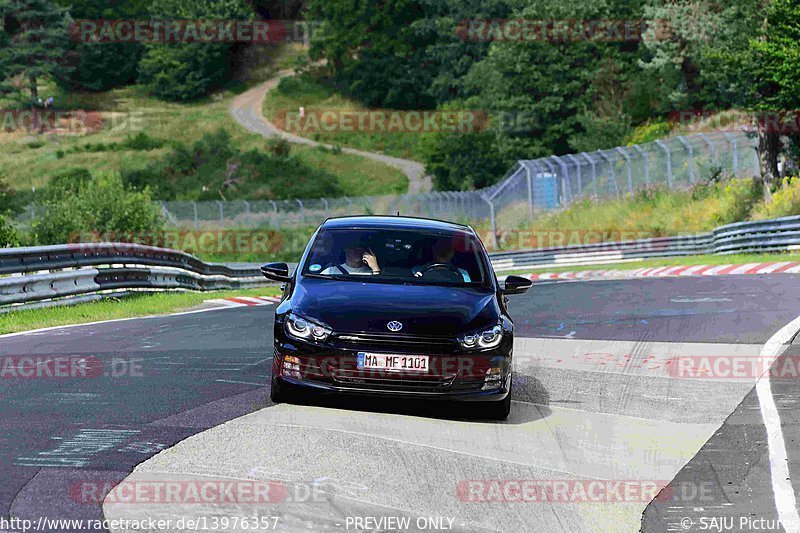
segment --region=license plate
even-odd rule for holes
[[[398,372],[428,372],[429,368],[429,356],[381,354],[359,352],[357,355],[357,369],[380,370]]]

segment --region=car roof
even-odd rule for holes
[[[325,221],[322,226],[325,229],[408,229],[440,231],[458,233],[475,233],[469,226],[445,221],[405,216],[365,216],[350,216],[331,218]]]

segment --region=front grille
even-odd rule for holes
[[[452,392],[480,390],[483,385],[483,380],[455,380],[455,375],[440,377],[436,376],[428,377],[405,374],[399,374],[395,377],[386,375],[378,376],[370,375],[360,371],[345,370],[341,369],[332,374],[333,379],[339,386],[363,389],[414,392]]]
[[[339,333],[332,338],[333,342],[340,347],[359,351],[382,350],[408,350],[414,353],[435,354],[452,353],[459,348],[458,342],[448,338],[390,334],[368,333]]]

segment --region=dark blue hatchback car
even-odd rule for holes
[[[525,293],[531,286],[530,280],[510,275],[501,288],[484,247],[473,228],[452,223],[407,217],[360,216],[330,219],[321,225],[312,237],[295,272],[291,276],[286,263],[271,263],[261,268],[268,279],[285,282],[283,300],[276,309],[271,394],[273,402],[290,401],[310,392],[342,393],[466,401],[482,409],[489,418],[506,419],[511,403],[513,323],[507,311],[505,295]]]

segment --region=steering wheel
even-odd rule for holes
[[[458,277],[459,281],[463,281],[463,277],[460,271],[450,263],[435,263],[421,269],[420,273],[423,277],[429,272],[435,270],[447,270],[449,271]]]

